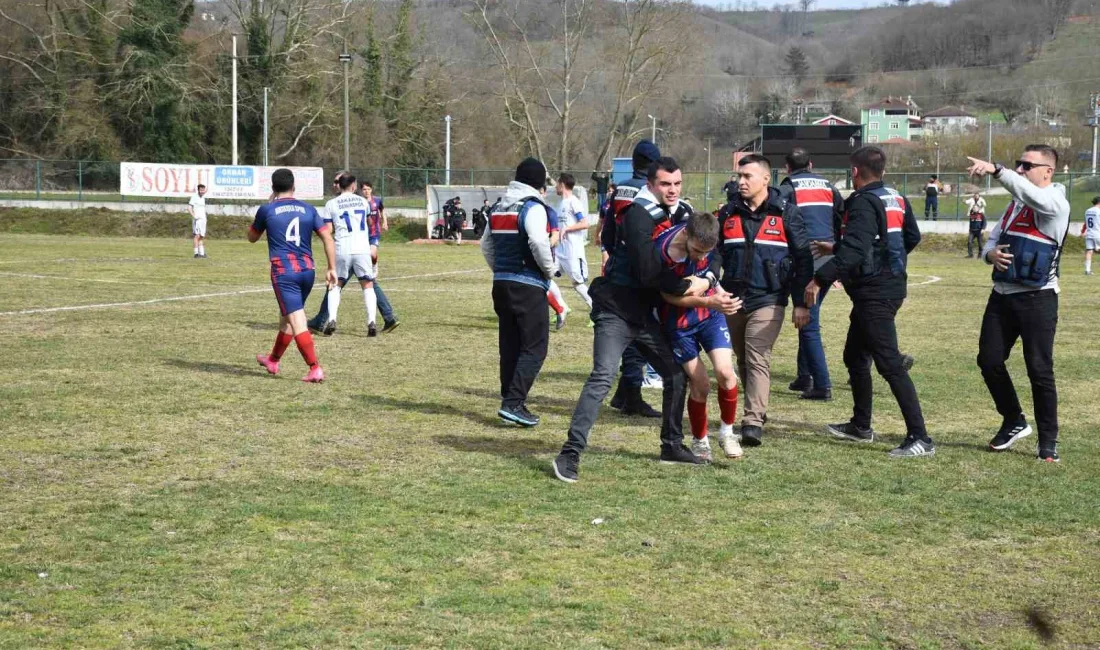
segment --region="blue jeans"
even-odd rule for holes
[[[821,306],[830,288],[827,286],[822,289],[815,304],[810,310],[810,322],[797,332],[799,342],[797,360],[798,378],[812,377],[815,388],[831,389],[831,379],[824,352],[820,331],[820,312]]]
[[[631,344],[627,346],[622,355],[620,384],[628,387],[637,388],[641,387],[643,383],[646,370],[646,360],[632,342]]]

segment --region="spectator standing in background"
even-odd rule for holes
[[[204,197],[206,193],[206,186],[200,183],[196,189],[196,194],[191,197],[189,203],[189,212],[192,218],[192,224],[194,251],[194,258],[206,258],[204,242],[206,236],[207,222],[206,202]]]
[[[984,245],[983,235],[986,224],[985,218],[986,202],[977,191],[972,196],[966,200],[969,218],[969,233],[967,243],[968,258],[972,258],[979,254]],[[975,252],[974,245],[975,240],[977,243],[977,253]]]
[[[724,185],[722,189],[726,196],[727,200],[726,202],[729,203],[733,201],[735,197],[739,195],[739,191],[737,179],[737,174],[731,174],[729,181]]]
[[[940,192],[940,187],[937,175],[932,175],[926,185],[925,190],[926,197],[925,202],[925,220],[929,219],[931,213],[931,220],[936,221],[938,218],[938,199]]]
[[[595,184],[597,202],[596,204],[597,212],[601,209],[604,203],[607,199],[610,186],[610,173],[605,171],[603,172],[594,170],[591,175],[591,179]]]
[[[1100,250],[1100,196],[1097,196],[1092,199],[1092,207],[1086,210],[1085,217],[1085,221],[1082,227],[1081,235],[1085,237],[1085,271],[1087,276],[1092,276],[1092,260],[1094,251]]]

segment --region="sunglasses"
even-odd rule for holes
[[[1026,172],[1030,171],[1034,168],[1039,167],[1051,167],[1051,165],[1039,163],[1034,163],[1027,161],[1021,160],[1017,160],[1015,163],[1016,168],[1022,168]]]

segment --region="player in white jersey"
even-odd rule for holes
[[[192,217],[192,226],[194,250],[194,258],[206,258],[204,243],[206,237],[207,223],[207,216],[205,196],[207,189],[205,185],[199,184],[196,188],[196,194],[190,198],[188,211]]]
[[[562,173],[556,184],[556,191],[561,200],[558,208],[561,238],[557,246],[556,255],[562,275],[570,279],[575,290],[591,309],[592,300],[588,292],[588,266],[585,250],[586,237],[589,224],[586,213],[586,207],[573,192],[576,180],[571,174]]]
[[[368,336],[377,336],[376,319],[377,299],[373,284],[375,273],[372,259],[369,224],[371,209],[368,201],[357,193],[357,179],[349,173],[338,176],[337,184],[341,194],[327,202],[324,212],[324,220],[333,225],[336,251],[336,270],[338,278],[350,278],[353,272],[358,278],[363,290],[367,316]],[[327,296],[330,322],[336,322],[340,301],[342,286],[338,285],[329,289]]]
[[[1092,199],[1092,207],[1086,210],[1085,215],[1085,222],[1083,225],[1081,234],[1085,237],[1085,267],[1086,275],[1092,275],[1092,260],[1094,251],[1100,250],[1100,196],[1097,196]]]

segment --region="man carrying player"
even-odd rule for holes
[[[664,304],[660,310],[662,324],[670,341],[673,355],[687,376],[689,384],[687,407],[693,438],[691,450],[699,458],[710,462],[712,456],[708,435],[707,402],[710,385],[708,375],[700,357],[700,348],[709,355],[718,383],[718,397],[721,419],[718,441],[728,458],[740,458],[743,454],[738,435],[732,430],[737,416],[737,379],[734,371],[731,339],[724,315],[732,315],[740,309],[742,302],[716,285],[701,296],[675,296],[663,293]],[[657,244],[664,265],[681,278],[696,277],[704,278],[717,277],[721,268],[721,261],[715,250],[719,236],[719,222],[711,213],[694,213],[683,223],[674,226],[658,236]]]
[[[353,272],[359,279],[363,292],[367,317],[367,329],[369,337],[377,336],[376,320],[377,300],[373,283],[375,267],[371,255],[369,223],[370,208],[365,198],[358,194],[356,178],[348,172],[337,177],[337,184],[341,191],[340,195],[326,203],[324,214],[324,221],[332,226],[336,244],[337,278],[350,278]],[[338,285],[330,288],[328,292],[328,308],[330,321],[336,321],[340,304],[342,287]]]
[[[314,207],[293,197],[294,187],[294,175],[289,169],[278,169],[272,175],[273,201],[259,208],[248,234],[248,240],[253,244],[267,231],[272,284],[280,309],[279,331],[272,351],[267,355],[257,355],[256,360],[271,374],[278,374],[280,358],[293,339],[310,369],[302,381],[319,384],[326,376],[317,360],[312,336],[307,327],[304,304],[314,284],[315,275],[312,254],[312,233],[317,232],[323,243],[327,262],[326,285],[331,288],[336,282],[335,261],[335,248],[330,226],[324,222]]]

